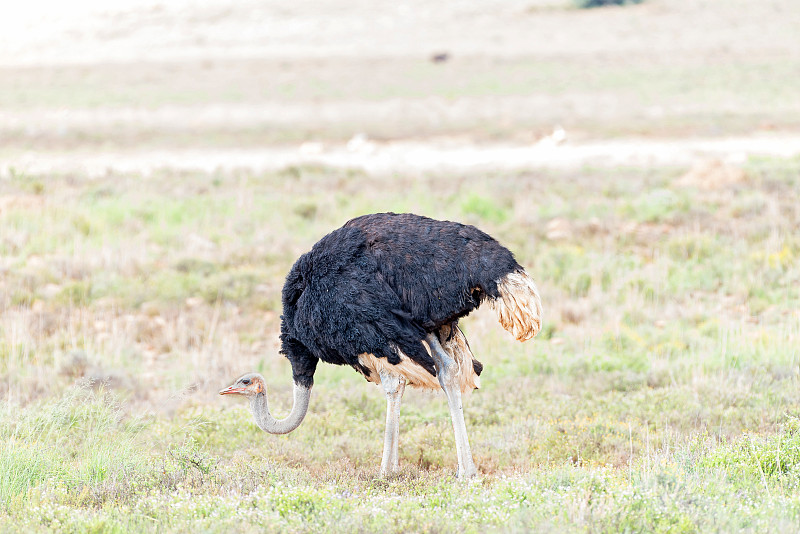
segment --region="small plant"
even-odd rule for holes
[[[169,456],[180,470],[185,474],[191,471],[195,471],[199,476],[201,484],[205,477],[211,475],[216,465],[216,460],[205,452],[194,439],[189,439],[179,446],[171,449],[167,452]]]

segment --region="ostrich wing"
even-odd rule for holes
[[[358,358],[361,354],[372,354],[376,357],[385,358],[392,364],[400,363],[400,351],[435,375],[434,362],[421,342],[427,333],[403,307],[402,302],[379,272],[375,258],[370,255],[363,243],[331,243],[323,239],[308,255],[303,257],[294,268],[300,272],[304,286],[302,292],[289,309],[284,308],[284,317],[292,336],[306,346],[314,356],[329,363],[350,365],[361,368]]]

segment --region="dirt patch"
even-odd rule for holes
[[[718,159],[712,159],[698,162],[683,176],[676,183],[677,185],[695,187],[706,190],[713,190],[722,189],[732,185],[744,182],[747,178],[746,172],[738,166],[728,164]]]
[[[800,136],[753,136],[741,138],[665,140],[640,140],[628,139],[600,142],[550,144],[476,144],[456,139],[434,139],[423,141],[376,142],[361,138],[357,142],[342,144],[308,143],[297,146],[281,146],[258,149],[189,149],[179,150],[25,153],[6,157],[0,173],[8,174],[12,168],[32,175],[52,173],[82,172],[96,177],[111,172],[150,174],[160,169],[212,171],[242,169],[260,171],[307,165],[323,165],[336,168],[359,168],[371,173],[383,173],[399,171],[505,170],[542,168],[575,169],[587,165],[599,167],[631,166],[652,167],[660,166],[687,167],[699,163],[681,182],[688,185],[701,183],[703,187],[716,187],[741,179],[735,167],[755,155],[790,157],[800,154]]]

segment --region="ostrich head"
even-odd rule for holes
[[[227,388],[220,390],[220,395],[241,395],[249,399],[251,411],[258,426],[267,432],[274,434],[286,434],[297,428],[304,418],[308,408],[311,390],[311,386],[304,386],[297,383],[294,384],[294,402],[291,413],[285,419],[277,420],[270,414],[264,377],[260,374],[254,372],[243,375]]]
[[[220,390],[219,395],[242,395],[249,398],[254,397],[261,393],[266,393],[266,388],[263,376],[257,373],[248,373],[237,379],[233,384],[226,388]]]

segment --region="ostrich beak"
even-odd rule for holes
[[[233,385],[232,385],[228,387],[221,390],[220,390],[219,394],[221,395],[232,394],[243,394],[245,390],[246,389],[242,387],[238,388]]]

